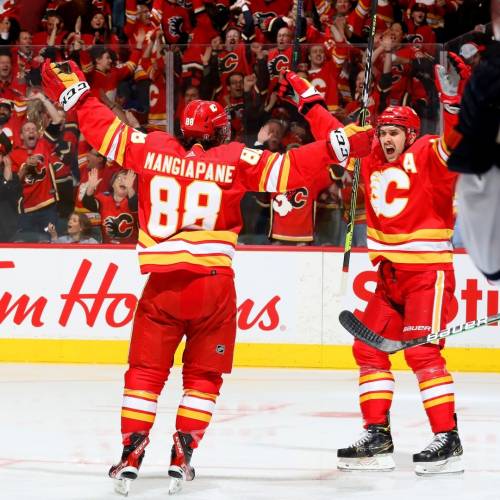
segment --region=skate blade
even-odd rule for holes
[[[182,490],[183,483],[183,479],[175,478],[171,477],[170,480],[169,489],[168,491],[169,495],[173,495],[177,493]]]
[[[391,454],[382,454],[371,457],[353,458],[338,458],[337,469],[345,471],[355,470],[374,471],[390,471],[395,469],[395,463]]]
[[[417,463],[415,465],[415,473],[420,476],[436,475],[441,474],[456,474],[464,472],[464,467],[462,457],[458,456],[459,457],[452,457],[448,459],[440,461],[435,462]]]
[[[132,480],[130,479],[124,478],[120,478],[122,479],[114,479],[114,488],[115,492],[123,496],[128,496],[129,493]]]

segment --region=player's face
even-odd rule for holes
[[[72,214],[68,220],[67,227],[68,234],[73,234],[78,233],[81,231],[81,227],[79,218],[76,214]]]
[[[406,138],[406,133],[403,128],[392,125],[387,125],[379,128],[378,131],[378,135],[385,157],[388,162],[395,162],[403,152],[405,148]]]

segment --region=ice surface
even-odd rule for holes
[[[455,374],[456,396],[466,471],[463,475],[420,478],[414,474],[410,456],[429,443],[432,437],[421,402],[414,376],[408,372],[396,372],[396,392],[391,416],[397,468],[394,472],[341,472],[336,470],[336,448],[346,446],[359,437],[361,423],[357,399],[357,373],[349,371],[237,369],[227,376],[211,427],[192,460],[198,476],[178,495],[178,499],[221,500],[287,500],[402,499],[406,500],[451,499],[500,499],[499,443],[500,439],[500,374]],[[102,500],[123,498],[113,492],[112,480],[107,477],[107,469],[121,456],[120,411],[124,366],[0,364],[0,500]],[[133,500],[169,498],[167,471],[175,414],[181,391],[180,370],[175,368],[160,400],[158,414],[139,479],[133,483],[129,498]]]

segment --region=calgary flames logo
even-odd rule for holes
[[[271,77],[275,76],[275,77],[279,75],[282,71],[289,69],[290,65],[289,59],[285,54],[281,54],[268,62],[268,69]]]
[[[274,198],[273,203],[273,210],[281,216],[285,216],[289,213],[294,209],[299,209],[303,207],[307,202],[308,194],[308,190],[305,188],[299,188],[299,189],[281,194],[279,194]]]
[[[174,37],[178,37],[182,34],[183,18],[180,16],[173,16],[168,19],[168,33]]]
[[[237,54],[233,52],[229,52],[223,57],[219,61],[219,71],[222,73],[231,73],[236,70],[239,62],[239,58]]]
[[[134,229],[134,219],[132,215],[128,213],[121,213],[116,217],[110,216],[106,217],[103,223],[105,230],[107,235],[113,238],[126,238],[131,236]]]

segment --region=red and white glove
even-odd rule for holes
[[[448,51],[448,55],[450,62],[458,74],[459,78],[458,82],[453,82],[445,68],[441,65],[435,65],[435,79],[440,101],[448,112],[453,114],[457,114],[459,109],[461,98],[466,84],[471,74],[471,68],[463,61],[461,57],[454,53]]]
[[[352,123],[340,128],[330,131],[329,138],[330,143],[337,159],[337,163],[345,168],[348,158],[361,158],[369,155],[371,151],[373,139],[375,131],[371,125],[360,126]]]
[[[54,63],[47,59],[42,66],[42,81],[44,93],[51,99],[60,103],[66,111],[74,107],[78,102],[82,102],[84,98],[90,91],[90,87],[83,73],[74,61],[69,61],[61,63]]]
[[[278,97],[295,105],[300,113],[305,114],[310,110],[313,105],[318,103],[326,107],[324,99],[315,87],[308,81],[300,77],[292,71],[283,71],[280,76],[280,86],[278,92]]]

